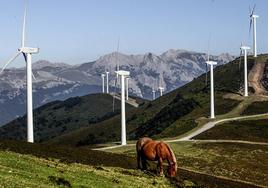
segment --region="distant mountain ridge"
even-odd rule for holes
[[[118,61],[120,68],[131,71],[131,78],[129,84],[131,94],[148,99],[151,99],[153,87],[156,91],[161,81],[166,93],[173,90],[189,82],[206,71],[206,67],[205,63],[206,57],[205,53],[192,52],[184,50],[169,50],[160,55],[150,53],[135,55],[127,55],[115,52],[102,56],[98,60],[78,65],[70,65],[63,63],[53,63],[44,60],[33,63],[33,74],[37,80],[33,80],[34,102],[34,106],[37,107],[52,101],[59,100],[64,100],[71,97],[77,96],[81,96],[92,93],[96,93],[101,91],[101,79],[100,75],[107,69],[110,73],[110,86],[114,85],[115,76],[114,71]],[[26,110],[26,81],[25,68],[12,68],[4,71],[0,78],[0,109],[1,115],[0,120],[0,124],[4,124],[17,117],[24,115]],[[228,54],[221,54],[218,56],[210,56],[211,60],[218,61],[219,65],[227,63],[235,58]]]

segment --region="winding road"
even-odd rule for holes
[[[194,137],[212,128],[218,124],[227,122],[231,121],[244,120],[244,119],[249,120],[257,118],[267,117],[268,119],[268,113],[263,113],[265,114],[252,115],[236,117],[223,119],[209,122],[205,124],[200,128],[181,138],[177,139],[170,140],[166,140],[165,142],[170,143],[174,142],[187,141],[200,141],[209,142],[234,143],[255,144],[262,145],[268,145],[268,143],[260,142],[247,141],[237,140],[193,140]],[[107,147],[98,148],[92,149],[95,150],[102,150],[100,151],[112,149],[129,146],[135,146],[135,144],[127,144],[126,146],[120,145],[111,146]]]

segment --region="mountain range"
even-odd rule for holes
[[[206,71],[206,53],[193,52],[184,50],[172,50],[167,51],[160,55],[149,53],[137,55],[127,55],[115,52],[102,56],[96,61],[75,65],[71,65],[63,63],[53,63],[43,60],[37,62],[33,64],[33,73],[35,77],[33,80],[33,92],[34,107],[36,108],[49,102],[57,100],[64,100],[71,97],[82,96],[88,94],[101,92],[101,74],[106,71],[110,71],[110,87],[115,86],[115,74],[113,73],[118,63],[120,68],[131,72],[131,78],[129,82],[130,94],[147,99],[151,99],[152,95],[152,89],[157,90],[160,84],[165,88],[165,92],[171,91],[191,81]],[[6,69],[2,74],[0,78],[0,110],[1,114],[0,121],[2,125],[12,120],[25,114],[26,110],[26,82],[25,67],[21,68],[14,68]],[[210,59],[218,62],[218,66],[234,60],[234,56],[224,53],[217,56],[210,56]]]

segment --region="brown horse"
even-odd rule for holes
[[[147,160],[154,161],[158,161],[158,165],[157,166],[161,177],[163,174],[163,160],[167,160],[169,165],[168,170],[168,175],[172,177],[176,176],[177,170],[177,162],[174,154],[170,147],[165,143],[152,140],[152,139],[145,137],[139,139],[136,144],[137,157],[138,169],[146,170],[147,168]],[[140,162],[142,163],[142,168],[140,163]]]

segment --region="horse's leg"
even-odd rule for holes
[[[146,157],[142,158],[142,170],[147,170],[147,162],[145,158]]]
[[[162,176],[164,175],[163,170],[163,162],[162,158],[159,158],[158,163],[159,175]]]

